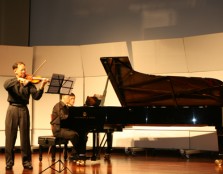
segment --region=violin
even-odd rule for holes
[[[26,75],[25,79],[30,81],[31,83],[36,84],[37,84],[44,80],[47,80],[48,83],[50,81],[46,78],[42,78],[41,76],[35,76],[27,74]]]

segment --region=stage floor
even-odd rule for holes
[[[129,155],[125,154],[124,150],[120,150],[111,154],[110,160],[105,160],[102,153],[100,160],[94,161],[87,160],[85,166],[78,166],[75,162],[67,161],[62,160],[67,168],[61,172],[63,165],[59,166],[60,163],[54,166],[55,170],[50,168],[43,172],[45,174],[51,174],[58,173],[67,174],[71,173],[76,174],[149,174],[147,173],[156,174],[201,174],[216,174],[223,173],[223,167],[216,166],[214,162],[217,156],[210,153],[195,154],[191,155],[190,154],[190,158],[185,158],[177,151],[172,150],[168,151],[155,151],[145,150],[136,152],[135,155]],[[32,155],[33,170],[24,170],[21,161],[21,157],[20,152],[16,152],[15,159],[15,164],[12,171],[5,171],[5,161],[4,152],[0,152],[0,168],[1,174],[38,174],[52,164],[50,156],[48,155],[46,151],[43,154],[43,158],[42,162],[39,162],[39,156],[38,151],[35,150]],[[58,159],[57,155],[56,162]]]

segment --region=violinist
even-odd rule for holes
[[[6,170],[12,170],[14,163],[14,148],[17,136],[17,131],[19,126],[20,138],[21,153],[22,159],[22,164],[25,169],[31,170],[33,169],[32,165],[30,139],[30,118],[29,111],[27,106],[31,95],[34,100],[39,100],[42,96],[44,91],[44,87],[49,80],[45,78],[42,79],[40,84],[39,89],[32,83],[32,78],[26,78],[27,74],[26,73],[26,68],[24,62],[16,62],[12,67],[16,77],[6,80],[4,84],[4,87],[8,93],[8,100],[9,104],[6,115],[5,124],[5,133],[6,137],[5,142],[5,152],[6,166]]]

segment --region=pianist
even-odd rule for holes
[[[73,94],[69,95],[61,95],[61,99],[58,103],[57,102],[53,108],[51,121],[52,129],[53,134],[55,137],[64,138],[72,142],[72,150],[69,159],[72,160],[78,160],[77,148],[79,139],[79,136],[77,132],[73,130],[66,128],[61,128],[60,125],[61,120],[67,119],[68,117],[69,110],[68,107],[70,100],[71,102],[70,98],[74,98],[73,100],[75,99]]]

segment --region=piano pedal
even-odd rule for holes
[[[131,149],[129,148],[125,148],[125,155],[128,155],[126,156],[131,155]]]
[[[129,148],[125,148],[125,155],[130,156],[136,156],[136,151],[135,153],[134,148],[127,147]]]
[[[86,162],[86,160],[77,160],[76,163],[76,165],[83,166],[85,166]]]

